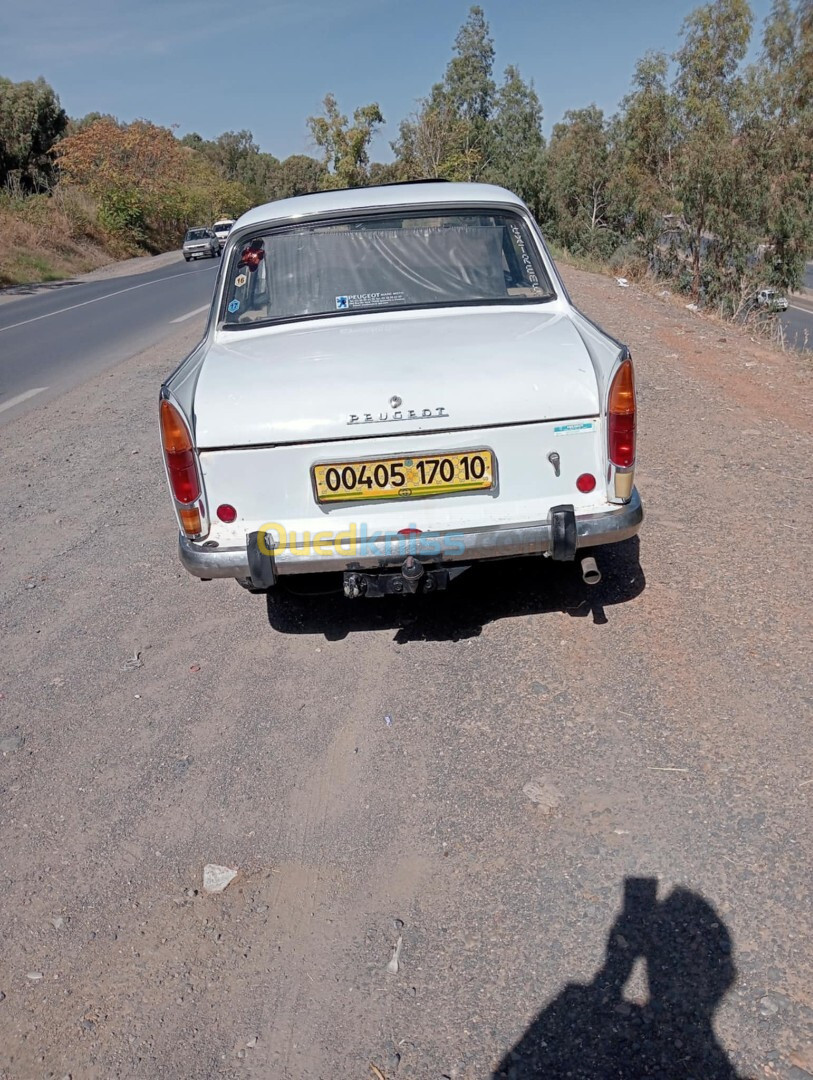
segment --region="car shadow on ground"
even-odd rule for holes
[[[589,984],[570,983],[541,1011],[495,1071],[491,1080],[550,1080],[554,1078],[634,1080],[657,1077],[661,1080],[738,1080],[739,1076],[717,1039],[713,1026],[714,1014],[736,979],[730,934],[714,908],[700,895],[685,888],[675,888],[664,900],[656,900],[656,878],[626,878],[623,910],[609,932],[604,964]],[[645,961],[650,1000],[644,1005],[625,999],[623,990],[638,960]]]
[[[349,600],[342,595],[340,575],[311,575],[296,582],[296,594],[284,585],[270,591],[267,597],[268,620],[273,630],[288,634],[323,634],[327,640],[340,640],[355,632],[394,630],[396,642],[454,640],[477,637],[485,625],[503,618],[563,611],[573,617],[592,618],[595,624],[607,623],[606,608],[635,599],[645,588],[645,577],[639,561],[639,541],[636,537],[619,544],[591,550],[603,574],[600,584],[588,587],[582,580],[578,564],[555,563],[540,556],[477,564],[450,584],[448,590],[432,595]]]

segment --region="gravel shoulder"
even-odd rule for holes
[[[0,476],[5,511],[0,539],[0,790],[0,898],[0,1078],[239,1077],[309,1080],[370,1077],[372,1062],[387,1080],[538,1078],[544,1053],[584,1065],[626,1041],[626,1075],[735,1076],[801,1080],[813,1073],[811,797],[811,587],[803,556],[813,530],[811,366],[631,286],[565,268],[568,287],[580,308],[630,345],[636,361],[641,415],[639,484],[647,515],[640,539],[600,553],[604,581],[590,591],[572,571],[535,560],[470,571],[446,594],[413,602],[350,604],[330,596],[278,607],[227,582],[198,583],[180,569],[157,444],[156,395],[161,379],[194,343],[202,326],[194,319],[169,340],[6,426]],[[611,931],[629,878],[656,878],[659,909],[639,885],[620,940]],[[207,862],[239,870],[223,894],[204,895],[200,877]],[[642,941],[661,982],[622,981]],[[398,973],[386,970],[400,937]],[[629,1072],[635,1051],[650,1071]],[[594,978],[612,960],[614,978]]]

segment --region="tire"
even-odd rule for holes
[[[190,261],[190,257],[185,255],[184,258],[187,263]]]
[[[250,579],[236,579],[239,586],[240,586],[251,594],[262,594],[267,592],[269,590],[263,589],[259,589],[253,586]]]

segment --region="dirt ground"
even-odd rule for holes
[[[599,552],[603,581],[591,591],[572,570],[531,559],[471,570],[446,595],[353,604],[332,595],[271,606],[228,582],[195,582],[181,570],[157,447],[156,396],[161,379],[194,341],[200,325],[6,426],[0,468],[3,514],[0,536],[0,1078],[271,1078],[275,1080],[471,1080],[576,1077],[746,1077],[800,1080],[813,1075],[811,639],[810,571],[813,386],[809,361],[780,353],[665,299],[570,269],[565,275],[578,306],[631,346],[637,367],[640,411],[639,486],[647,513],[640,539]],[[238,875],[221,895],[202,893],[206,863],[230,865]]]

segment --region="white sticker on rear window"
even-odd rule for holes
[[[390,292],[377,292],[362,294],[350,294],[336,297],[336,310],[342,310],[381,307],[407,303],[406,293],[399,291],[392,291]]]
[[[588,432],[592,432],[595,428],[595,422],[591,420],[554,425],[554,434],[559,435],[567,435]]]

